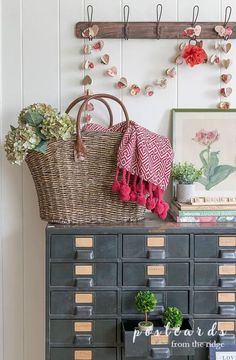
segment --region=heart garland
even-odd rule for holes
[[[230,66],[232,62],[230,58],[225,58],[221,60],[220,51],[227,55],[232,48],[232,44],[227,41],[232,34],[232,30],[230,27],[216,26],[215,30],[219,36],[224,39],[224,42],[216,42],[215,47],[214,47],[217,52],[208,57],[203,47],[203,42],[196,40],[201,33],[201,28],[200,24],[195,26],[186,28],[183,33],[185,37],[189,37],[189,44],[185,42],[181,43],[179,47],[179,52],[175,60],[175,65],[177,66],[182,65],[185,61],[190,67],[208,62],[213,65],[218,65],[227,70]],[[129,84],[127,78],[123,76],[118,79],[115,83],[116,87],[121,90],[128,89],[131,96],[135,97],[143,93],[146,97],[151,97],[155,94],[154,86],[160,89],[165,89],[168,85],[168,79],[175,79],[177,72],[176,67],[167,68],[163,73],[164,77],[156,80],[151,84],[145,85],[143,89],[137,84]],[[81,67],[85,71],[90,71],[95,68],[95,64],[94,60],[89,60],[87,56],[100,51],[104,48],[104,41],[100,40],[90,44],[88,43],[84,45],[82,51],[86,58]],[[82,34],[85,39],[94,40],[94,37],[99,33],[99,29],[97,25],[93,25],[93,26],[84,30]],[[85,93],[90,93],[89,88],[93,81],[90,75],[86,74],[82,82],[85,88]],[[116,78],[118,75],[118,70],[116,66],[112,66],[104,72],[105,75],[112,78]],[[112,57],[106,53],[99,57],[99,63],[105,66],[109,65]],[[220,90],[220,95],[227,99],[232,93],[232,88],[223,86]],[[228,84],[232,80],[232,75],[227,73],[221,74],[221,80],[224,84]],[[231,104],[227,101],[221,101],[218,107],[221,109],[229,109]],[[91,115],[87,114],[85,118],[86,121],[91,121]],[[91,105],[85,111],[93,111],[93,106]]]

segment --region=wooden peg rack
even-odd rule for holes
[[[157,39],[157,22],[129,22],[127,26],[128,34],[129,39]],[[162,39],[186,39],[183,34],[184,29],[192,25],[188,22],[160,22],[158,26],[159,38]],[[99,31],[97,38],[103,39],[107,38],[114,39],[120,39],[124,38],[124,30],[125,26],[123,22],[93,22],[93,25],[98,25]],[[219,38],[217,34],[214,29],[216,25],[223,25],[223,22],[197,22],[202,28],[200,39],[215,39]],[[82,38],[82,33],[88,26],[88,22],[80,22],[76,24],[76,35],[78,38]],[[231,22],[226,25],[233,29],[233,33],[230,39],[236,39],[236,22]]]

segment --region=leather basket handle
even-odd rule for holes
[[[121,100],[114,96],[113,95],[101,93],[102,94],[97,94],[89,96],[86,96],[86,98],[80,108],[77,117],[76,131],[77,131],[76,135],[75,152],[75,159],[84,158],[86,151],[86,150],[81,137],[81,132],[80,128],[81,124],[81,116],[84,109],[88,103],[90,101],[94,99],[97,100],[103,100],[104,103],[104,99],[110,99],[118,103],[121,107],[124,113],[126,120],[127,127],[128,127],[130,119],[129,118],[128,112]]]
[[[65,111],[66,114],[70,114],[68,113],[79,103],[88,99],[89,97],[89,95],[85,95],[76,99],[69,105]],[[109,127],[112,127],[113,125],[113,116],[112,111],[108,103],[103,99],[102,99],[98,98],[100,99],[95,99],[93,100],[97,100],[103,103],[107,108],[109,113],[110,121]]]

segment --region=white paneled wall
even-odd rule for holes
[[[1,212],[0,235],[0,360],[44,360],[44,263],[45,241],[44,232],[45,224],[39,218],[36,195],[31,177],[26,166],[20,167],[8,165],[3,152],[3,139],[11,124],[16,124],[18,114],[21,108],[34,102],[46,102],[64,110],[68,103],[83,92],[81,84],[83,72],[78,70],[83,58],[80,49],[83,41],[74,38],[74,24],[86,18],[86,6],[90,4],[94,5],[94,17],[99,21],[121,20],[124,5],[129,4],[131,8],[130,20],[155,20],[155,8],[157,1],[117,0],[2,0],[0,12],[2,20],[1,39],[2,71],[0,75],[2,82],[0,105],[1,168],[0,187]],[[218,67],[207,65],[190,69],[185,66],[179,68],[177,77],[171,81],[167,89],[160,91],[152,98],[140,97],[136,99],[122,93],[114,87],[113,80],[103,77],[101,67],[95,70],[93,92],[108,92],[121,97],[129,109],[131,118],[150,129],[165,135],[171,135],[171,117],[170,110],[175,107],[215,107],[220,100],[218,93],[220,71]],[[111,64],[116,65],[120,74],[125,75],[131,82],[138,83],[142,86],[163,75],[163,70],[170,67],[176,52],[178,41],[154,40],[106,40],[104,51],[111,54]],[[225,6],[230,5],[235,6],[235,0],[163,0],[163,20],[191,20],[193,7],[197,2],[200,6],[200,21],[214,21],[223,20]],[[205,46],[211,54],[214,50],[212,41],[205,41]],[[105,117],[104,111],[98,104],[97,113],[99,118]],[[120,120],[120,110],[115,105],[116,122]],[[236,97],[231,97],[232,106],[236,107]],[[236,42],[231,57],[236,58]],[[232,82],[232,86],[236,91],[236,75]],[[236,63],[231,68],[231,72],[235,75]],[[232,18],[236,21],[236,7]]]

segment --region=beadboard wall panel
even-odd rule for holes
[[[51,104],[56,107],[60,107],[60,36],[59,0],[43,0],[37,1],[27,0],[23,0],[23,27],[22,31],[23,45],[23,96],[24,106],[37,102],[45,102]],[[23,224],[24,246],[24,310],[24,360],[32,360],[32,354],[37,354],[37,359],[44,359],[45,349],[44,345],[45,341],[41,331],[45,328],[45,302],[44,279],[45,272],[44,259],[45,248],[44,233],[45,224],[39,220],[39,214],[37,201],[37,197],[34,187],[33,181],[27,166],[24,164],[23,177]],[[33,45],[32,42],[32,33],[33,35]]]
[[[12,360],[16,358],[20,360],[24,360],[24,289],[23,269],[24,265],[23,246],[23,223],[22,206],[23,202],[22,179],[22,168],[17,166],[13,167],[6,160],[3,153],[2,162],[2,200],[1,204],[2,212],[2,225],[1,232],[3,241],[2,256],[3,286],[2,284],[3,298],[3,360]],[[16,116],[23,104],[22,99],[22,2],[18,0],[7,1],[3,0],[2,5],[2,94],[2,124],[3,136],[8,131],[10,123],[16,124],[17,121]]]
[[[3,139],[11,124],[17,124],[17,115],[22,107],[38,101],[50,103],[63,111],[74,98],[81,95],[84,90],[82,85],[83,71],[79,70],[84,58],[81,49],[83,41],[74,37],[74,26],[76,22],[86,19],[86,6],[91,3],[94,7],[94,18],[98,20],[114,20],[123,18],[123,6],[127,3],[131,6],[130,20],[156,20],[156,1],[143,2],[132,0],[69,0],[43,0],[39,2],[35,0],[2,0],[2,87],[1,148],[1,174],[0,195],[1,201],[0,258],[0,360],[31,360],[32,356],[37,360],[42,360],[44,356],[44,261],[45,243],[44,228],[46,224],[39,219],[36,194],[30,174],[26,166],[21,167],[9,165],[3,152]],[[107,67],[98,64],[99,54],[97,54],[96,65],[93,75],[94,83],[93,92],[109,92],[123,99],[129,110],[130,118],[152,130],[170,136],[171,122],[170,110],[174,107],[215,107],[220,100],[219,91],[220,84],[219,77],[221,71],[217,66],[204,65],[192,70],[185,66],[179,67],[177,77],[169,81],[168,89],[157,90],[157,94],[152,98],[141,97],[133,98],[114,87],[113,79],[102,75]],[[105,40],[104,52],[111,54],[111,65],[117,66],[119,74],[127,77],[130,83],[137,83],[143,86],[164,75],[164,71],[171,66],[180,42],[157,40]],[[163,5],[163,20],[186,20],[191,22],[194,0],[164,0]],[[199,0],[200,10],[199,19],[217,21],[224,18],[224,10],[227,5],[234,5],[234,0]],[[96,112],[98,119],[106,124],[107,114],[101,104],[96,104]],[[113,104],[115,123],[121,119],[121,110]],[[214,53],[213,42],[204,41],[205,47],[210,53]],[[235,74],[236,66],[234,62],[228,72]],[[236,107],[236,98],[232,95],[231,105]],[[236,48],[228,56],[236,58]],[[236,89],[236,76],[232,81],[232,87]],[[236,21],[236,9],[231,17]]]

